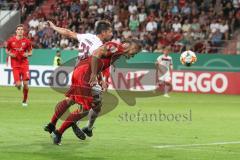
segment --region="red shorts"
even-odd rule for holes
[[[82,105],[82,107],[86,110],[90,110],[92,107],[93,98],[92,93],[92,88],[89,84],[90,76],[91,73],[89,64],[86,63],[86,64],[81,65],[74,69],[72,77],[70,89],[68,91],[65,95],[75,101],[75,103]]]
[[[28,81],[30,79],[29,72],[29,66],[24,66],[20,67],[14,67],[12,68],[14,80],[14,83],[21,81]]]

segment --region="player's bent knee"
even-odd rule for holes
[[[100,103],[96,104],[94,108],[92,108],[95,113],[100,113],[101,111],[102,105],[101,101]]]
[[[21,81],[17,81],[15,84],[16,87],[20,87],[21,85]]]
[[[74,105],[75,103],[76,102],[72,99],[68,97],[65,98],[65,99],[68,105]]]
[[[28,87],[28,81],[23,81],[23,85],[27,85]]]
[[[170,81],[165,81],[165,84],[171,86],[172,85]]]

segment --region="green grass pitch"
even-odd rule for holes
[[[172,93],[169,99],[161,96],[148,98],[138,98],[136,106],[130,107],[120,100],[118,107],[111,112],[99,118],[95,125],[94,136],[84,141],[77,140],[70,129],[64,134],[62,141],[62,146],[57,146],[53,145],[49,135],[43,131],[43,125],[48,123],[53,112],[55,104],[64,96],[48,88],[30,88],[29,105],[26,109],[21,106],[21,92],[12,87],[0,87],[0,160],[51,160],[55,159],[62,160],[71,160],[75,159],[88,160],[161,160],[224,160],[228,159],[235,160],[240,159],[240,130],[239,126],[240,118],[240,97],[231,95],[220,95]],[[160,112],[168,114],[190,114],[191,109],[191,121],[189,118],[182,121],[164,121],[159,119],[152,121],[143,117],[138,118],[126,119],[125,115],[138,114],[139,111],[142,116]],[[86,125],[86,120],[79,125],[81,126]]]

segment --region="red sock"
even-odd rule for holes
[[[27,101],[28,95],[28,90],[30,89],[26,88],[23,88],[23,102],[25,103]]]
[[[83,116],[82,117],[82,112],[79,110],[77,110],[75,111],[68,116],[67,118],[62,124],[58,130],[60,134],[63,134],[67,128],[68,129],[74,122],[76,122],[82,118]]]
[[[67,100],[64,100],[60,102],[56,105],[55,110],[55,112],[53,116],[52,115],[51,123],[54,125],[56,125],[57,121],[66,111],[71,105],[68,104]]]

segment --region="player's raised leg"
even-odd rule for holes
[[[93,136],[92,129],[93,131],[93,126],[98,116],[101,111],[102,103],[102,88],[98,85],[94,85],[92,88],[92,92],[91,90],[93,97],[93,103],[91,104],[91,108],[89,112],[88,117],[89,118],[87,126],[82,128],[82,130],[88,137],[92,137]]]
[[[93,131],[93,126],[95,122],[95,121],[97,118],[101,110],[101,106],[99,106],[95,109],[91,109],[89,112],[89,116],[88,114],[89,120],[87,126],[82,128],[82,130],[88,137],[92,137],[93,136],[92,129]]]
[[[53,143],[57,145],[60,145],[61,143],[61,139],[63,134],[68,128],[72,126],[77,127],[74,129],[76,129],[75,133],[77,137],[83,140],[87,138],[86,137],[82,131],[76,126],[76,122],[80,120],[87,115],[88,115],[88,110],[83,110],[85,109],[81,110],[78,109],[76,110],[70,114],[67,118],[62,124],[59,129],[56,130],[52,132]]]
[[[47,125],[44,127],[44,130],[50,133],[51,134],[55,129],[56,124],[59,118],[61,118],[61,116],[65,113],[68,108],[74,104],[76,103],[72,100],[73,99],[67,98],[63,100],[58,103],[55,108],[55,113],[53,115],[51,119],[51,122]]]

